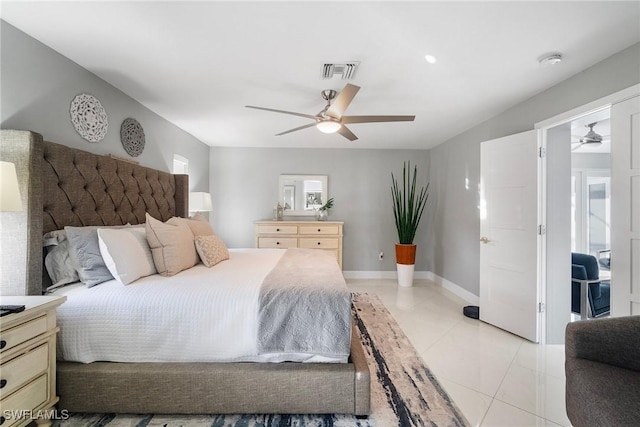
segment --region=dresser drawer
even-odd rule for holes
[[[339,235],[339,225],[318,225],[316,226],[299,226],[299,235]]]
[[[295,225],[281,225],[276,224],[272,225],[258,225],[258,234],[298,234],[298,227]]]
[[[0,345],[2,353],[38,335],[45,333],[47,330],[47,320],[44,314],[36,318],[20,325],[14,327],[2,332],[0,339]]]
[[[4,385],[0,389],[0,398],[4,398],[15,390],[23,386],[31,379],[47,370],[49,362],[49,344],[46,343],[5,363],[0,366],[0,379]]]
[[[20,422],[20,419],[13,419],[10,415],[13,414],[30,409],[36,409],[49,399],[48,392],[49,388],[48,379],[48,375],[44,374],[26,386],[16,392],[1,400],[2,414],[6,418],[1,427],[13,425]],[[9,415],[8,417],[5,414]]]
[[[339,243],[338,239],[334,238],[300,238],[299,241],[299,248],[326,249],[336,249],[339,247]]]
[[[274,237],[260,237],[258,240],[258,248],[295,248],[299,245],[296,238],[290,238],[286,237],[282,238]]]

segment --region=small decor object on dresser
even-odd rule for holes
[[[105,109],[97,99],[91,95],[83,93],[75,97],[71,103],[70,112],[71,120],[76,131],[86,140],[90,142],[98,142],[104,139],[107,132],[108,124],[107,115]]]
[[[128,118],[123,121],[120,130],[120,136],[122,144],[125,150],[130,156],[135,157],[141,154],[144,149],[145,143],[145,136],[143,128],[137,120],[132,118]]]

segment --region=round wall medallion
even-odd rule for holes
[[[106,111],[101,104],[95,97],[83,93],[75,97],[71,103],[70,111],[71,121],[76,131],[86,140],[90,142],[99,142],[104,138],[107,132],[108,123]]]
[[[145,145],[145,137],[143,128],[138,121],[132,118],[127,118],[122,123],[120,131],[120,136],[122,144],[125,150],[130,156],[135,157],[141,154]]]

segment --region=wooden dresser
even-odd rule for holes
[[[56,393],[56,334],[58,330],[56,323],[56,307],[65,301],[67,297],[39,296],[2,296],[0,300],[2,305],[25,305],[25,311],[13,313],[0,317],[0,405],[2,409],[0,416],[0,426],[24,426],[35,420],[39,425],[49,425],[53,414],[53,407],[58,400]]]
[[[262,221],[256,221],[255,247],[260,248],[304,248],[325,250],[335,253],[337,261],[342,269],[342,252],[343,222],[337,221],[287,221],[264,220]]]

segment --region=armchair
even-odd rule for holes
[[[640,356],[640,316],[622,317],[572,322],[567,325],[565,346],[566,406],[567,415],[573,426],[578,427],[632,427],[640,426]]]
[[[589,317],[601,317],[609,314],[610,310],[610,281],[600,281],[598,262],[594,256],[586,254],[572,253],[572,298],[571,311],[581,315],[581,319],[585,319]]]

